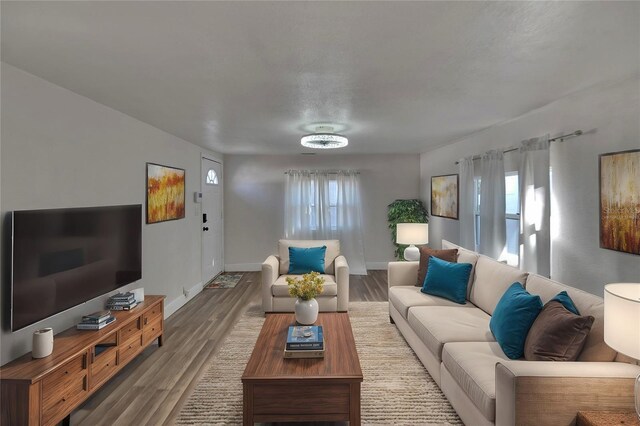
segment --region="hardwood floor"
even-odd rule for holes
[[[249,305],[260,302],[260,272],[247,272],[235,288],[204,290],[165,321],[164,344],[162,348],[153,345],[144,351],[89,399],[84,405],[71,415],[71,424],[84,426],[107,425],[151,425],[172,424],[185,400],[189,395],[209,358],[213,356],[220,345]],[[350,276],[350,301],[387,301],[387,286],[386,271],[369,271],[369,276]]]

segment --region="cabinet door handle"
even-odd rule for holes
[[[87,354],[85,354],[87,353],[83,354],[82,365],[82,369],[86,369],[87,367]]]
[[[147,325],[148,321],[148,318],[145,317],[144,321],[144,325]]]

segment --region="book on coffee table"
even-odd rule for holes
[[[289,326],[288,331],[286,345],[285,349],[290,351],[311,350],[316,351],[324,349],[324,338],[322,326],[317,326]]]
[[[325,353],[324,349],[318,350],[290,350],[284,349],[284,358],[324,358]]]

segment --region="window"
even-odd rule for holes
[[[336,230],[337,228],[337,200],[338,192],[336,179],[330,179],[328,187],[329,193],[329,210],[331,229]],[[318,198],[316,192],[315,183],[313,180],[311,183],[311,218],[310,218],[312,230],[317,230],[318,226],[318,214],[321,214],[321,207],[316,205],[316,201]]]
[[[506,259],[499,260],[506,260],[509,265],[517,266],[519,263],[520,207],[518,171],[505,173],[505,204],[506,226]],[[475,185],[474,190],[475,239],[476,249],[480,246],[480,226],[481,178],[474,178]]]
[[[207,174],[205,182],[208,185],[218,185],[219,183],[218,177],[216,172],[212,169],[210,169]]]

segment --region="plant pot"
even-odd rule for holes
[[[315,323],[318,317],[319,307],[317,302],[315,298],[309,300],[305,300],[297,298],[295,305],[295,316],[296,320],[299,324],[306,325],[310,325]]]

